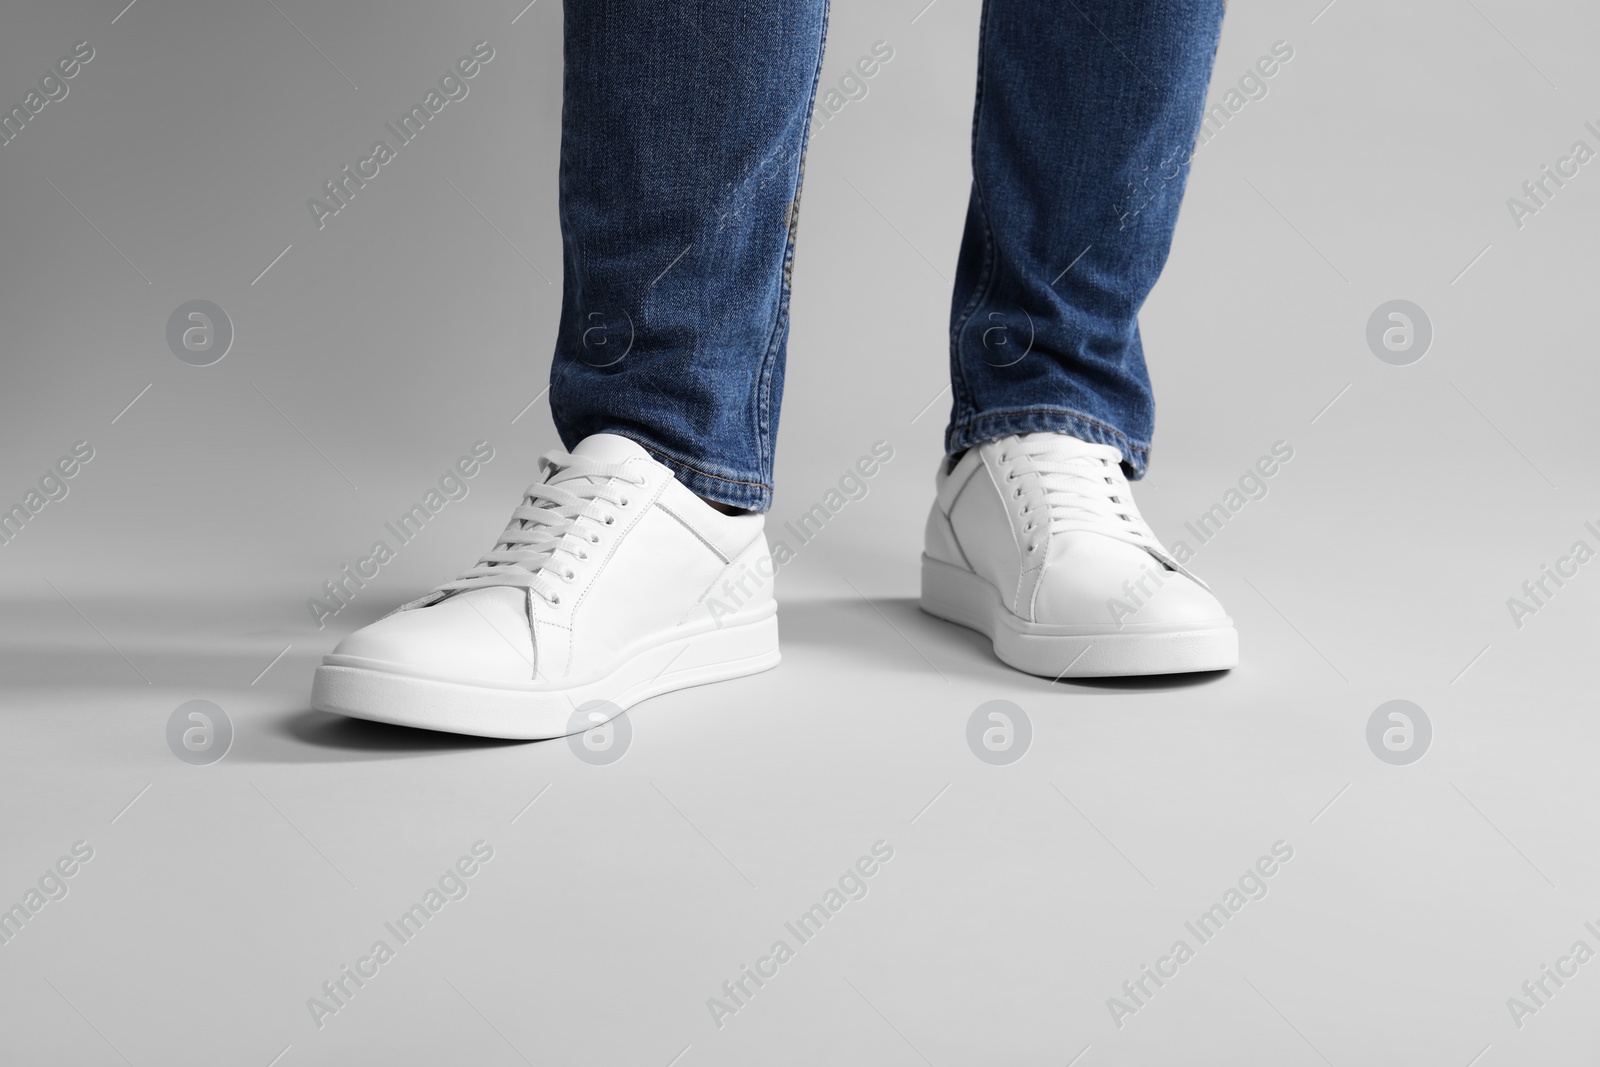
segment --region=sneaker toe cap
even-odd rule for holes
[[[496,588],[459,594],[433,606],[396,612],[350,634],[333,649],[333,656],[355,658],[425,675],[493,683],[531,681],[535,674],[535,653],[527,618],[525,593],[518,588]]]
[[[1179,572],[1168,570],[1145,550],[1109,537],[1093,534],[1068,534],[1054,545],[1035,598],[1035,621],[1045,624],[1131,626],[1218,626],[1228,624],[1228,616],[1218,599],[1204,587]]]

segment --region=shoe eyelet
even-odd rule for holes
[[[615,516],[607,516],[605,519],[605,525],[613,525],[615,521]]]
[[[621,498],[619,506],[622,507],[629,507],[629,500],[626,498]]]
[[[555,595],[548,600],[552,606],[558,606],[561,602],[559,595]]]

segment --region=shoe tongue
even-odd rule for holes
[[[627,438],[612,434],[594,434],[583,439],[571,452],[575,458],[595,463],[617,466],[641,459],[646,464],[654,463],[646,450]],[[584,464],[577,464],[560,469],[550,480],[550,484],[565,484],[569,489],[582,493],[585,485],[602,485],[611,480],[610,476],[598,477],[584,472]],[[643,469],[637,463],[634,470]],[[638,476],[630,473],[629,478]]]
[[[632,458],[640,457],[650,459],[648,452],[638,444],[622,436],[612,434],[602,433],[588,436],[578,443],[571,454],[604,463],[622,463]]]
[[[1103,457],[1112,459],[1119,464],[1123,458],[1120,451],[1113,446],[1088,442],[1066,434],[1050,432],[1035,432],[1021,435],[1019,439],[1033,446],[1047,446],[1049,458],[1060,460],[1087,458],[1098,460]]]

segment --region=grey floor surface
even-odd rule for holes
[[[10,100],[81,39],[97,50],[60,101],[0,154],[6,389],[0,396],[0,500],[12,502],[80,440],[95,454],[0,556],[0,907],[23,906],[0,947],[0,1063],[283,1066],[347,1063],[1306,1065],[1588,1065],[1600,1049],[1600,839],[1595,627],[1600,549],[1593,308],[1600,181],[1584,167],[1519,226],[1506,202],[1600,126],[1592,10],[1488,0],[1231,5],[1211,96],[1218,99],[1279,40],[1296,54],[1198,155],[1171,263],[1143,317],[1162,415],[1151,471],[1137,494],[1159,536],[1186,545],[1238,622],[1243,664],[1223,677],[1057,684],[1004,669],[979,639],[916,610],[917,552],[945,415],[944,320],[965,198],[976,2],[835,5],[825,82],[884,39],[896,58],[815,137],[807,179],[774,527],[805,513],[878,440],[895,455],[779,577],[784,663],[768,674],[647,701],[607,741],[497,744],[351,722],[307,710],[310,670],[342,634],[451,575],[488,546],[553,437],[543,396],[558,293],[554,144],[559,114],[560,6],[139,3],[36,5],[0,14],[0,98]],[[478,39],[498,52],[467,99],[349,212],[316,230],[303,200]],[[323,629],[305,604],[480,439],[496,458]],[[197,298],[223,307],[235,331],[227,358],[203,368],[176,360],[163,331],[174,308]],[[1188,528],[1280,442],[1293,453],[1203,546]],[[1380,359],[1367,324],[1395,299],[1420,308],[1430,342]],[[209,765],[179,759],[168,726],[192,700],[217,709]],[[1011,763],[968,740],[1007,701]],[[433,890],[438,910],[404,942],[389,928]],[[803,940],[786,925],[836,900],[824,926]]]

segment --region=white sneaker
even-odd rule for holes
[[[967,451],[948,474],[943,462],[936,480],[937,497],[927,522],[920,606],[929,613],[989,635],[999,659],[1021,670],[1046,677],[1144,675],[1228,669],[1238,665],[1237,633],[1216,597],[1163,549],[1135,506],[1115,448],[1056,433],[1033,433],[987,442]]]
[[[312,707],[355,717],[466,734],[523,739],[558,737],[597,725],[651,695],[768,670],[780,661],[773,572],[760,514],[724,515],[698,498],[636,444],[620,436],[599,433],[583,440],[571,454],[554,451],[540,458],[541,480],[530,487],[491,552],[460,577],[344,638],[316,671]]]

